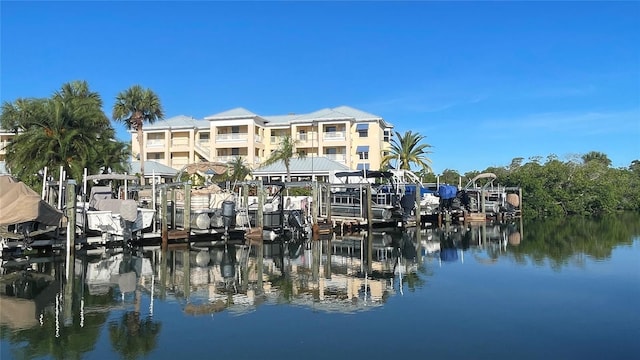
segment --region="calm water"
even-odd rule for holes
[[[395,234],[349,234],[322,241],[170,249],[167,253],[148,247],[131,252],[79,253],[72,257],[53,256],[3,262],[0,305],[1,359],[78,358],[94,359],[135,358],[173,359],[177,357],[249,359],[373,359],[398,358],[597,359],[640,358],[640,218],[636,216],[595,221],[578,219],[492,226],[413,231]]]

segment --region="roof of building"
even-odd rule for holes
[[[148,161],[148,160],[144,162],[144,166],[145,176],[151,176],[155,173],[156,176],[167,177],[172,177],[176,175],[179,171],[155,161]],[[130,173],[134,174],[140,172],[140,161],[130,161]]]
[[[341,171],[349,170],[349,168],[345,165],[329,159],[325,157],[316,157],[308,156],[304,158],[292,158],[290,162],[290,167],[291,173],[309,173],[313,172],[316,173],[320,172]],[[286,169],[282,161],[270,165],[257,168],[253,172],[254,175],[261,175],[267,173],[286,173]]]
[[[384,121],[380,116],[347,106],[341,106],[334,108],[325,108],[308,113],[280,115],[272,115],[264,116],[258,115],[244,108],[239,107],[204,117],[203,121],[192,117],[181,115],[176,116],[166,119],[157,121],[153,124],[144,124],[144,130],[186,128],[190,128],[207,129],[211,120],[257,119],[266,121],[270,126],[286,125],[290,123],[301,122],[342,120],[349,120],[358,122],[365,121]],[[390,123],[384,122],[386,126],[393,127]]]
[[[238,107],[233,109],[229,110],[205,117],[206,120],[215,120],[236,119],[249,119],[253,118],[258,117],[258,115],[242,107]]]
[[[192,117],[187,116],[183,115],[179,115],[167,119],[159,120],[151,124],[144,124],[143,126],[144,130],[163,129],[190,128],[209,129],[209,122],[204,120],[198,120]]]

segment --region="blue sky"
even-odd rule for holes
[[[0,99],[9,102],[19,97],[47,97],[67,81],[82,79],[102,95],[108,115],[116,94],[136,83],[151,88],[160,95],[167,117],[183,114],[199,118],[240,106],[262,115],[311,112],[322,108],[348,105],[382,116],[400,132],[417,131],[433,146],[431,157],[435,173],[451,168],[463,172],[507,165],[516,157],[558,155],[562,160],[594,150],[606,153],[618,167],[640,158],[640,4],[636,2],[17,2],[1,1]],[[122,126],[118,126],[120,139],[131,140]]]

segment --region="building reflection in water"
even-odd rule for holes
[[[26,344],[22,350],[25,356],[43,356],[58,351],[64,354],[74,351],[78,354],[91,350],[103,324],[108,327],[110,341],[115,351],[128,357],[149,354],[162,327],[153,317],[155,301],[178,302],[185,314],[197,316],[225,311],[241,314],[253,311],[263,304],[289,304],[311,308],[316,311],[352,313],[382,306],[391,296],[404,294],[406,290],[421,286],[432,273],[431,269],[446,262],[463,262],[466,253],[487,264],[497,261],[508,245],[518,245],[521,240],[521,230],[515,225],[484,225],[477,226],[448,227],[387,233],[382,232],[333,235],[328,239],[257,242],[219,246],[192,245],[163,251],[157,248],[81,251],[76,254],[36,257],[17,260],[3,260],[0,293],[0,325],[19,335],[15,344]],[[74,337],[84,336],[77,350],[51,348],[48,342],[40,347],[30,344],[51,336],[67,339],[59,344],[69,344]],[[122,316],[110,321],[108,312],[120,309]]]

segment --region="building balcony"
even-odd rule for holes
[[[165,141],[162,139],[149,139],[144,143],[145,147],[164,147],[165,145]]]
[[[226,134],[220,134],[216,135],[216,142],[226,142],[241,141],[245,141],[245,142],[249,139],[248,133],[230,133]]]
[[[346,163],[346,155],[344,154],[324,154],[323,156],[331,160],[341,163]]]
[[[277,144],[281,143],[285,136],[270,136],[270,144]]]
[[[324,132],[323,135],[323,140],[330,141],[342,141],[346,140],[346,133],[342,131],[336,131],[334,132]]]
[[[214,162],[226,163],[234,161],[237,157],[241,157],[244,159],[246,159],[247,155],[225,155],[221,156],[214,157]]]

